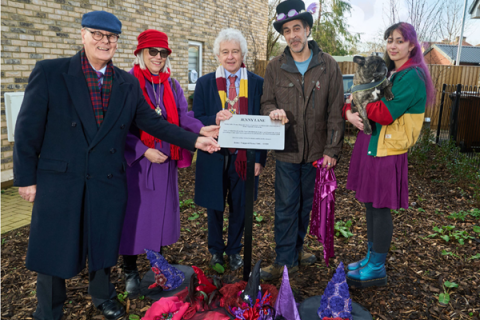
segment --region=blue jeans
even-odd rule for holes
[[[276,160],[275,198],[276,202],[275,209],[275,221],[276,263],[280,265],[287,265],[287,267],[292,267],[298,265],[298,252],[302,249],[309,222],[310,213],[312,209],[316,173],[316,169],[311,163],[294,164]]]

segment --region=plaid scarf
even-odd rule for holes
[[[98,128],[102,123],[108,106],[111,93],[114,75],[114,70],[112,61],[108,62],[105,74],[104,73],[102,88],[102,92],[100,92],[98,82],[99,80],[96,71],[92,67],[89,62],[85,54],[84,48],[82,48],[81,53],[81,57],[82,69],[86,79],[94,112],[96,121]]]
[[[240,83],[239,98],[239,114],[248,114],[248,81],[247,70],[243,62],[240,69],[241,71]],[[216,71],[216,82],[217,88],[220,98],[222,105],[222,110],[228,110],[234,107],[229,104],[226,100],[227,96],[227,80],[225,77],[225,69],[221,64]],[[247,164],[246,149],[239,149],[237,153],[237,157],[235,163],[235,168],[237,173],[242,180],[246,180],[246,170]]]

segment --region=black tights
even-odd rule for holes
[[[132,271],[137,270],[137,263],[136,263],[138,255],[123,255],[123,257],[124,269],[127,271]]]
[[[137,270],[137,259],[138,255],[123,255],[124,269],[127,269],[125,270],[130,271]],[[161,246],[160,253],[161,255],[162,253],[162,248]]]
[[[392,219],[391,212],[389,208],[374,208],[372,203],[365,203],[366,208],[367,228],[367,235],[368,241],[373,243],[373,250],[377,253],[388,253],[392,239],[393,233],[393,224]]]

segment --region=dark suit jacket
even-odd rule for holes
[[[118,248],[123,224],[127,195],[124,153],[125,140],[131,124],[161,139],[193,151],[197,135],[170,124],[152,110],[145,100],[135,77],[115,67],[115,75],[109,104],[103,123],[97,128],[86,80],[81,67],[80,52],[73,57],[38,62],[31,74],[15,129],[14,164],[14,185],[19,186],[37,185],[37,192],[33,208],[30,236],[26,262],[27,268],[34,271],[63,278],[73,277],[84,268],[87,254],[90,272],[117,264]]]
[[[222,211],[224,210],[225,202],[223,190],[224,150],[210,154],[199,150],[197,153],[196,170],[195,201],[198,205],[211,209]],[[215,72],[206,75],[198,79],[196,86],[194,95],[193,108],[195,118],[199,119],[205,125],[215,125],[216,115],[222,109],[221,102],[216,83]],[[262,78],[248,71],[248,115],[260,115],[260,101],[263,91],[263,78]],[[256,162],[265,166],[266,160],[266,151],[256,151]],[[255,189],[258,190],[258,178],[257,176]]]

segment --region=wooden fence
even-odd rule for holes
[[[436,89],[436,101],[435,106],[427,109],[425,115],[427,117],[431,117],[431,127],[437,128],[442,92],[442,88],[443,84],[452,85],[461,84],[464,86],[478,86],[480,83],[480,67],[474,66],[457,66],[435,65],[428,65],[434,85]],[[449,97],[445,97],[445,99],[449,99]]]
[[[465,86],[480,86],[480,66],[461,66],[439,65],[428,65],[437,94],[436,95],[436,102],[435,106],[427,109],[426,112],[425,117],[430,117],[432,127],[436,127],[438,120],[439,110],[443,84],[452,85],[461,84]],[[356,64],[353,62],[338,62],[342,74],[354,74],[356,69]],[[255,61],[255,73],[260,76],[264,77],[265,72],[268,61]]]
[[[350,61],[345,61],[347,62],[339,62],[338,64],[343,75],[344,74],[354,74],[356,70],[356,65],[354,62]]]

